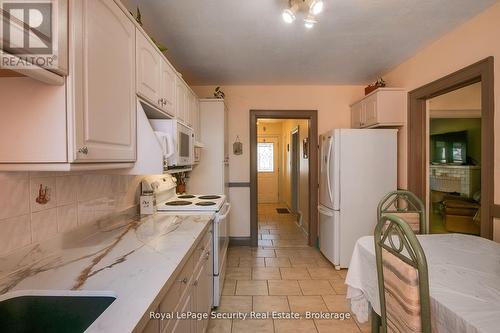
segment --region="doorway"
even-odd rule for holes
[[[494,189],[494,82],[494,61],[492,56],[479,62],[426,85],[409,93],[408,128],[408,189],[414,193],[426,202],[427,211],[432,214],[430,193],[430,172],[432,160],[438,157],[431,155],[429,130],[431,126],[429,111],[429,103],[435,98],[474,84],[480,84],[480,126],[481,130],[480,161],[480,203],[479,214],[475,219],[479,225],[479,233],[481,237],[492,239],[493,235],[493,223],[492,212]],[[433,153],[441,151],[441,156],[445,156],[442,160],[449,161],[446,156],[450,156],[452,162],[455,153],[457,164],[461,158],[467,164],[467,150],[459,147],[467,147],[463,134],[461,139],[434,140],[442,144],[435,144]],[[459,143],[455,150],[451,145],[450,155],[442,148],[450,145],[445,142]]]
[[[264,221],[267,228],[271,228],[274,224],[285,222],[294,235],[301,234],[304,246],[317,244],[317,212],[316,214],[318,177],[317,172],[318,161],[317,140],[317,111],[272,111],[250,110],[250,165],[251,175],[250,179],[251,223],[251,246],[266,245],[262,242],[275,242],[272,238],[268,240],[258,239],[259,223]],[[292,244],[293,240],[289,239],[284,242]]]
[[[481,199],[481,81],[455,90],[428,100],[428,160],[430,160],[428,185],[429,215],[429,229],[431,233],[459,233],[480,235]]]

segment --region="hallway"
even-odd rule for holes
[[[317,249],[308,247],[306,234],[298,227],[292,214],[278,214],[276,208],[284,206],[277,204],[259,204],[259,244],[258,248],[242,247],[229,248],[227,269],[221,304],[216,311],[221,313],[230,312],[293,312],[301,314],[301,319],[224,319],[210,320],[209,333],[271,333],[276,332],[323,333],[332,332],[353,333],[370,332],[370,324],[358,325],[354,319],[337,320],[303,319],[305,312],[348,312],[345,296],[346,289],[344,283],[346,270],[336,271]]]

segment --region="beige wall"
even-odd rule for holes
[[[497,3],[484,12],[462,25],[419,52],[414,56],[390,71],[383,75],[389,86],[402,87],[410,91],[490,56],[495,56],[495,127],[496,134],[500,131],[500,85],[498,81],[500,77],[500,44],[498,40],[498,33],[500,29],[500,3]],[[494,139],[495,147],[495,203],[500,204],[500,138],[498,134]],[[406,170],[406,149],[402,158]],[[404,185],[408,181],[404,173]],[[401,135],[406,135],[405,129]],[[500,227],[500,224],[496,223],[496,227]]]
[[[253,109],[270,110],[318,110],[318,128],[321,133],[333,128],[350,128],[350,104],[362,98],[364,94],[364,86],[223,86],[222,90],[226,93],[226,102],[229,109],[229,135],[230,145],[239,136],[243,145],[243,154],[238,156],[230,154],[230,182],[249,182],[250,174],[249,163],[249,110]],[[235,210],[246,213],[232,214],[230,232],[232,237],[246,237],[250,235],[249,200],[249,188],[231,188],[230,193],[232,203],[237,206],[242,206]],[[215,86],[194,86],[193,89],[199,97],[212,97]]]
[[[430,111],[435,110],[481,110],[481,83],[476,83],[460,89],[458,89],[440,96],[438,96],[429,100],[429,107]]]

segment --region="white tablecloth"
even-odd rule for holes
[[[500,244],[479,237],[456,234],[446,234],[444,235],[419,235],[418,238],[424,250],[428,264],[431,305],[431,312],[433,332],[453,333],[464,332],[470,333],[485,332],[500,333]],[[367,322],[371,304],[375,312],[380,313],[380,309],[373,235],[358,239],[354,250],[346,280],[348,286],[347,297],[351,302],[351,309],[360,322]]]

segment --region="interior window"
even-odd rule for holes
[[[273,143],[258,143],[257,155],[258,172],[274,172],[274,147]]]

